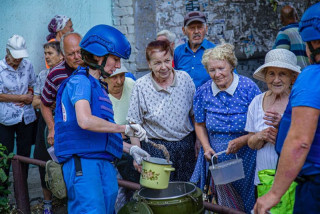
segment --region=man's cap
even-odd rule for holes
[[[110,76],[110,77],[123,73],[127,73],[128,72],[127,68],[123,65],[121,65],[121,68],[115,69],[117,70],[113,72]]]
[[[192,11],[188,13],[187,13],[184,18],[184,27],[189,25],[191,22],[195,21],[199,21],[203,23],[206,23],[206,18],[205,14],[199,11]]]
[[[27,50],[25,39],[21,36],[17,35],[13,35],[13,36],[9,38],[7,43],[6,47],[10,52],[13,58],[17,59],[24,58],[29,56]]]

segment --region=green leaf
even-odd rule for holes
[[[12,159],[14,155],[14,153],[10,153],[8,156],[9,159]]]
[[[1,167],[0,170],[0,181],[4,182],[5,181],[6,181],[8,177],[7,176],[3,169]]]

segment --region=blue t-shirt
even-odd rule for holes
[[[83,75],[75,75],[71,77],[69,81],[66,85],[62,94],[62,96],[61,101],[63,106],[62,107],[63,117],[65,117],[67,122],[69,119],[69,121],[76,120],[75,103],[80,100],[87,100],[91,105],[91,85],[90,81],[87,76]],[[111,160],[113,159],[112,155],[111,155],[107,153],[86,153],[82,154],[78,154],[79,157],[86,158],[91,159],[89,158],[104,159]],[[64,156],[63,158],[59,158],[59,162],[64,162],[70,158],[71,158],[71,154],[70,156]],[[100,84],[98,80],[96,80],[99,84]]]
[[[210,77],[206,70],[201,62],[203,54],[206,49],[209,49],[215,47],[215,44],[205,39],[204,39],[202,43],[195,53],[192,51],[188,43],[188,42],[179,46],[175,49],[174,56],[174,61],[175,69],[185,71],[189,74],[193,81],[196,87],[197,88],[204,84],[206,82],[210,79]]]
[[[308,65],[298,77],[292,89],[290,96],[288,105],[291,105],[291,107],[295,107],[302,106],[314,108],[320,110],[320,89],[319,85],[320,81],[320,65]],[[300,173],[302,175],[320,174],[320,165],[308,162],[305,163]],[[318,120],[318,128],[320,125],[320,120]]]

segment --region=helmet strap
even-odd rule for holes
[[[89,62],[83,58],[84,62],[92,67],[100,70],[101,72],[101,76],[104,77],[109,77],[110,75],[110,74],[104,71],[104,67],[105,67],[107,61],[108,55],[105,55],[103,59],[102,64],[100,65],[93,63]]]
[[[315,57],[316,59],[316,55],[320,54],[320,48],[318,48],[314,49],[311,43],[312,42],[307,42],[308,47],[311,53],[310,57],[312,62],[312,63],[319,64],[320,62],[320,61],[318,62],[316,62]]]

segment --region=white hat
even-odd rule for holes
[[[128,71],[124,65],[121,65],[121,68],[118,69],[109,76],[112,77],[121,73],[127,73]]]
[[[27,50],[25,40],[22,36],[17,35],[13,35],[10,39],[9,37],[6,47],[10,52],[13,58],[17,59],[24,58],[29,56]]]
[[[273,49],[267,53],[265,59],[265,63],[256,70],[253,75],[254,78],[265,82],[265,77],[264,68],[269,67],[274,67],[285,68],[290,70],[299,74],[301,72],[300,68],[301,67],[297,65],[297,59],[294,53],[286,49]]]

